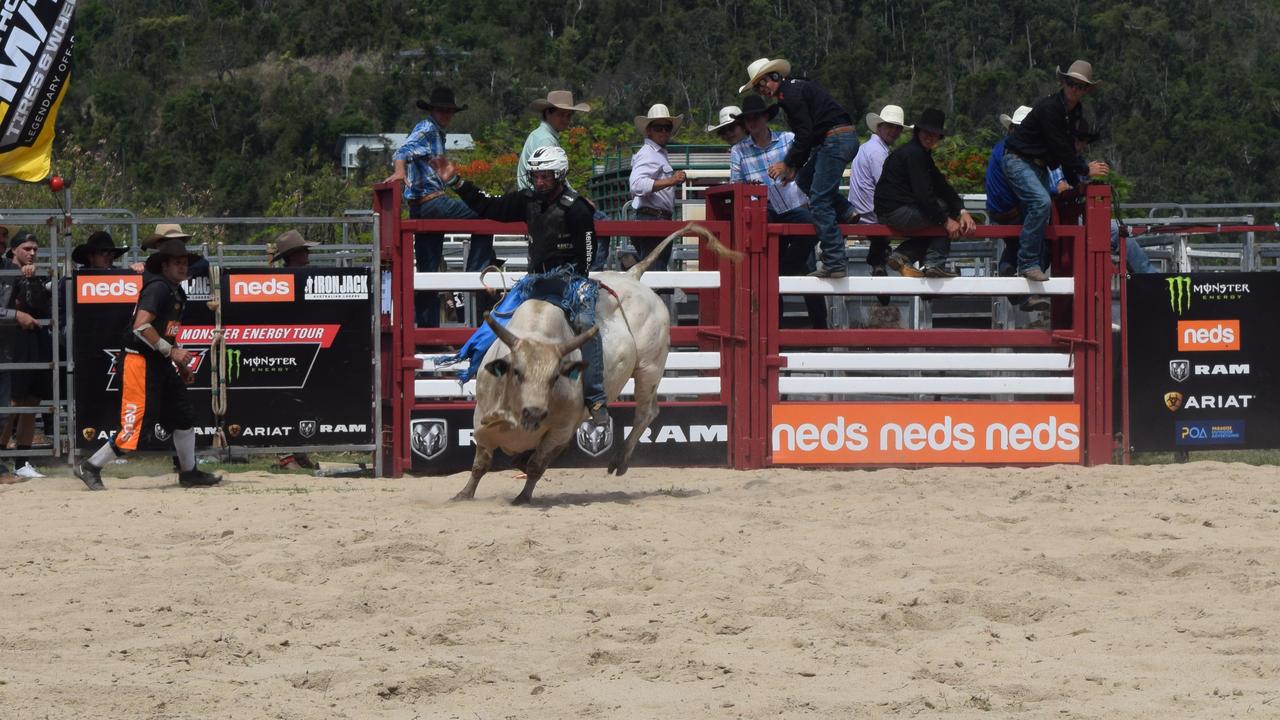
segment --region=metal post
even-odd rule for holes
[[[373,227],[371,268],[372,278],[372,295],[371,299],[372,315],[371,329],[373,354],[373,387],[374,441],[375,445],[373,465],[375,477],[384,477],[384,438],[382,428],[383,420],[381,330],[381,280],[382,276],[380,246],[380,216],[376,213]],[[344,235],[347,230],[344,223]]]

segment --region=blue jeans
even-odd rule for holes
[[[1047,168],[1027,161],[1014,153],[1006,152],[1002,161],[1005,177],[1023,209],[1023,226],[1020,233],[1016,272],[1021,274],[1034,268],[1039,270],[1045,249],[1044,235],[1051,218],[1051,193]]]
[[[1129,274],[1144,274],[1156,272],[1145,250],[1134,237],[1126,237],[1126,264]],[[1112,252],[1118,252],[1119,228],[1119,222],[1113,219],[1111,225],[1110,245]]]
[[[451,197],[440,197],[418,205],[409,206],[409,214],[411,219],[479,219],[478,215],[459,199]],[[415,233],[414,240],[415,268],[417,272],[438,272],[443,258],[444,233]],[[464,267],[467,272],[477,272],[494,263],[493,235],[473,235],[471,241]],[[415,312],[418,327],[438,327],[440,323],[438,296],[436,292],[416,292],[415,297]]]
[[[596,324],[596,305],[599,287],[597,282],[579,278],[570,266],[566,265],[533,277],[529,282],[528,299],[540,299],[557,305],[565,311],[566,317],[574,333],[585,332]],[[582,376],[584,405],[589,409],[598,404],[607,404],[607,398],[604,385],[604,370],[603,339],[598,332],[580,348],[585,366]]]
[[[597,231],[593,238],[595,244],[593,251],[593,261],[588,269],[591,271],[597,271],[604,270],[607,262],[611,242],[609,238],[600,236],[597,229]],[[608,215],[599,210],[595,210],[593,214],[593,220],[597,222],[609,219]]]
[[[782,236],[779,248],[779,276],[799,276],[806,275],[814,269],[814,249],[817,244],[816,236],[807,235],[803,236]],[[827,329],[827,312],[825,299],[822,295],[805,294],[803,297],[812,327],[816,329]],[[769,223],[813,224],[813,216],[807,207],[798,207],[779,214],[770,208],[767,217]],[[779,297],[779,320],[781,320],[781,297]]]
[[[859,144],[856,132],[845,132],[826,137],[822,144],[813,152],[804,167],[798,172],[795,182],[808,195],[821,252],[821,261],[824,267],[831,269],[847,269],[847,259],[844,237],[838,226],[838,220],[852,208],[846,196],[838,191],[844,172],[850,165],[857,152]]]

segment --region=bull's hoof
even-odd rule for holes
[[[515,497],[511,502],[512,506],[517,506],[526,505],[530,504],[532,499],[531,495],[522,494]]]
[[[463,492],[459,492],[451,498],[451,502],[470,501],[474,499],[474,495]]]
[[[608,469],[608,474],[611,474],[619,476],[625,475],[628,470],[628,465],[624,462],[614,460],[610,463]]]

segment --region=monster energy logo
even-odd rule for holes
[[[1183,314],[1191,305],[1192,282],[1190,276],[1176,276],[1166,279],[1171,309],[1179,315]]]
[[[225,349],[226,370],[227,380],[237,380],[240,378],[243,356],[243,351],[239,349],[234,349],[229,347]]]

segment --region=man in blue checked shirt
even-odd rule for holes
[[[463,202],[446,194],[444,187],[429,164],[430,159],[445,155],[445,130],[456,113],[467,108],[456,104],[453,90],[443,87],[433,88],[428,101],[418,100],[417,106],[429,112],[429,116],[418,124],[394,156],[394,172],[385,182],[402,181],[405,185],[403,196],[411,219],[478,219],[478,215]],[[414,236],[415,265],[418,272],[438,272],[443,259],[443,233],[419,233]],[[479,272],[496,261],[492,235],[473,235],[464,268],[467,272]],[[439,327],[440,319],[438,296],[433,292],[417,292],[415,296],[415,312],[419,327]]]
[[[768,171],[770,165],[783,159],[794,141],[794,133],[771,130],[767,125],[781,109],[778,105],[767,106],[762,97],[749,95],[744,101],[741,113],[735,116],[744,123],[749,136],[730,147],[730,182],[764,184],[768,190],[768,223],[814,224],[807,195],[794,183],[783,183],[770,178]],[[779,250],[779,274],[783,276],[804,276],[814,269],[814,249],[818,242],[816,235],[782,236]],[[828,326],[824,296],[805,294],[804,299],[812,327],[824,330]]]

